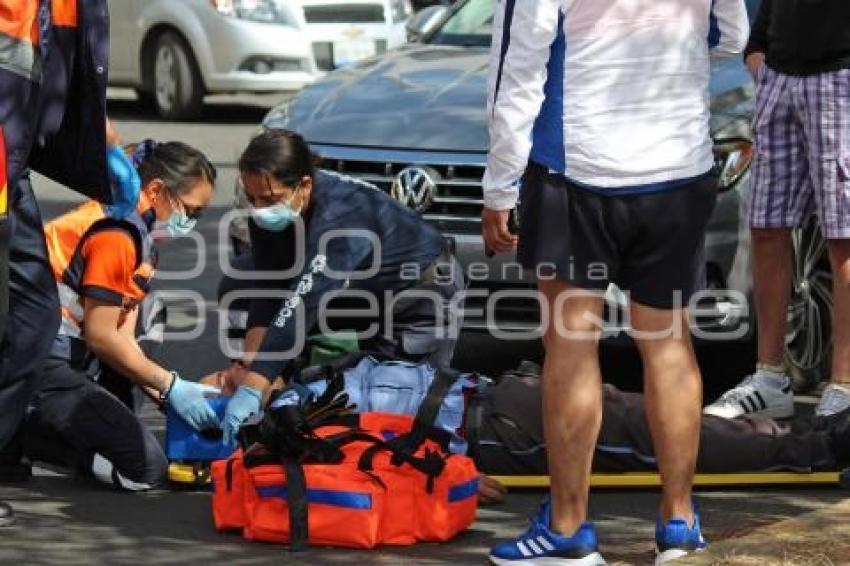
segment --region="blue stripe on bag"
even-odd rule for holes
[[[338,491],[319,489],[307,489],[307,503],[325,504],[334,506],[354,509],[367,510],[372,508],[372,500],[371,495],[362,493]],[[262,498],[286,498],[287,494],[287,488],[283,486],[256,487],[257,494]]]
[[[461,501],[477,495],[479,484],[479,478],[474,479],[450,488],[448,496],[448,501],[452,503]]]

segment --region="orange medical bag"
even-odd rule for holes
[[[213,510],[214,522],[217,529],[222,531],[243,529],[245,522],[244,485],[244,468],[243,451],[239,449],[226,460],[215,460],[211,466],[211,476],[214,493],[213,498]]]
[[[379,544],[409,545],[419,541],[446,541],[469,527],[475,519],[479,475],[472,460],[466,456],[448,453],[448,441],[435,434],[423,434],[412,417],[379,413],[358,414],[354,426],[331,425],[314,429],[315,436],[337,444],[343,457],[336,463],[274,462],[259,460],[255,466],[242,450],[227,460],[215,462],[212,469],[214,486],[213,511],[216,527],[221,530],[242,528],[245,539],[292,544],[294,548],[304,543],[357,548],[372,548]]]

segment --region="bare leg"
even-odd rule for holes
[[[840,240],[828,240],[827,245],[833,277],[833,294],[832,333],[833,341],[831,378],[834,383],[850,386],[850,240],[842,239]]]
[[[685,519],[689,524],[693,522],[691,498],[693,477],[697,458],[701,418],[702,390],[700,374],[691,343],[686,313],[683,309],[661,310],[633,303],[631,309],[631,320],[644,368],[646,414],[652,438],[659,471],[663,484],[662,490],[661,519],[666,521],[674,517]],[[647,333],[657,333],[653,337]]]
[[[791,229],[751,229],[754,289],[758,327],[758,362],[772,366],[783,366],[784,354],[786,327],[786,315],[789,302],[792,282],[791,267]]]
[[[548,300],[549,324],[544,338],[545,354],[542,381],[542,412],[549,471],[551,479],[552,513],[551,529],[570,537],[586,519],[591,465],[602,416],[601,375],[598,359],[598,336],[580,338],[572,334],[577,332],[596,334],[600,329],[592,320],[602,315],[602,297],[598,294],[591,295],[560,281],[539,281],[539,289]],[[559,302],[558,295],[569,292],[570,298]]]

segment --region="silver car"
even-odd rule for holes
[[[318,78],[311,42],[304,32],[303,13],[299,5],[281,0],[109,0],[111,39],[109,85],[133,87],[142,100],[151,103],[164,119],[187,119],[196,117],[201,111],[205,94],[219,93],[296,91]]]
[[[482,292],[467,301],[466,325],[468,329],[520,331],[538,322],[538,305],[525,293],[536,282],[507,256],[485,258],[481,236],[482,178],[487,149],[486,88],[493,0],[462,0],[449,9],[442,6],[429,7],[417,14],[409,24],[411,36],[420,38],[420,42],[330,74],[269,113],[262,123],[265,128],[289,128],[303,134],[321,159],[322,166],[369,181],[416,208],[455,242],[460,261],[468,268],[487,264],[480,278],[470,277],[472,289]],[[710,86],[719,198],[705,238],[705,278],[708,288],[718,292],[703,299],[695,313],[697,333],[709,339],[723,337],[750,338],[754,329],[748,229],[745,212],[750,163],[753,153],[749,125],[753,109],[753,84],[742,62],[736,58],[714,62]],[[789,316],[788,359],[802,376],[817,375],[827,361],[830,309],[822,288],[829,283],[828,271],[824,274],[824,244],[815,225],[795,234],[795,289]],[[628,322],[622,318],[623,295],[611,288],[609,306],[612,336],[620,336]],[[498,297],[492,317],[484,307]],[[753,15],[758,0],[748,0]]]

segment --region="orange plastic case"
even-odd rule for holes
[[[359,469],[360,457],[375,444],[357,440],[342,447],[344,458],[340,464],[305,464],[303,468],[306,480],[308,540],[312,545],[358,548],[372,548],[378,545],[412,545],[419,541],[446,541],[468,528],[476,517],[479,474],[472,460],[463,455],[447,455],[436,442],[427,439],[414,455],[421,456],[427,451],[440,453],[445,460],[444,470],[429,483],[427,475],[408,464],[393,465],[391,452],[383,450],[376,451],[369,472]],[[242,527],[245,539],[288,544],[291,534],[287,496],[287,478],[283,465],[269,464],[245,469],[241,450],[227,460],[214,463],[212,472],[214,484],[213,511],[216,527],[222,531]],[[413,422],[411,417],[376,413],[365,413],[360,416],[360,430],[384,440],[409,433]],[[319,436],[329,436],[340,431],[340,427],[323,427],[316,431]]]

